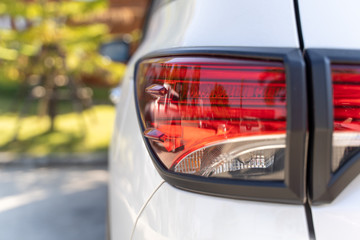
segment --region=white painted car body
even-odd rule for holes
[[[345,0],[341,1],[337,0],[300,0],[299,5],[300,15],[304,45],[305,48],[320,48],[343,49],[360,49],[360,32],[356,30],[360,21],[360,16],[358,13],[360,10],[360,2],[355,0]]]
[[[226,1],[208,0],[178,0],[165,3],[152,13],[144,41],[129,62],[126,75],[123,81],[121,97],[117,106],[117,117],[110,151],[109,208],[111,239],[286,239],[308,239],[309,235],[304,206],[298,205],[269,203],[221,198],[193,193],[175,188],[164,181],[160,176],[154,166],[142,138],[138,122],[134,97],[134,67],[137,60],[148,53],[163,49],[198,46],[285,47],[300,48],[293,1],[267,0],[230,0]],[[344,21],[332,17],[339,6],[339,2],[322,0],[312,1],[308,0],[299,2],[305,47],[360,48],[360,32],[341,29],[346,25],[354,21],[360,22],[360,14],[349,14]],[[349,240],[360,223],[359,207],[352,209],[360,195],[360,179],[358,178],[341,195],[337,200],[330,204],[313,208],[315,229],[318,239],[335,239],[334,232],[340,228],[347,229],[340,234]],[[347,8],[353,12],[352,6],[359,8],[359,2],[348,0]],[[320,7],[329,3],[329,7],[324,12]],[[336,28],[330,27],[324,27],[329,22]],[[329,231],[330,226],[334,227]]]
[[[333,0],[304,0],[299,2],[299,6],[302,30],[305,48],[353,49],[360,49],[360,31],[355,30],[360,22],[360,15],[356,13],[360,12],[360,2],[352,0],[339,1]],[[358,239],[360,231],[360,208],[359,204],[360,198],[360,175],[331,203],[318,206],[312,206],[312,213],[315,231],[317,239]]]

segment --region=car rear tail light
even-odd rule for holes
[[[207,177],[216,177],[261,180],[284,180],[284,151],[286,147],[286,124],[287,120],[286,101],[286,81],[284,65],[281,61],[265,61],[246,59],[177,56],[177,57],[154,58],[142,61],[139,65],[137,74],[137,95],[141,118],[144,129],[144,135],[149,141],[151,147],[162,164],[170,171]]]
[[[360,172],[360,92],[360,51],[348,49],[310,49],[305,52],[309,61],[310,85],[311,107],[312,112],[310,120],[310,128],[312,132],[310,140],[309,159],[310,168],[309,175],[309,194],[312,204],[328,203],[334,200],[343,190]]]
[[[332,172],[336,171],[344,162],[358,152],[360,148],[360,65],[331,64],[331,67],[333,90],[334,123],[332,159]]]
[[[234,47],[220,48],[201,48],[195,47],[167,50],[150,54],[137,62],[135,69],[135,99],[137,106],[137,113],[145,144],[156,168],[163,179],[174,186],[194,192],[234,198],[299,203],[305,203],[305,174],[307,106],[304,61],[301,53],[298,49],[262,48],[239,49]]]

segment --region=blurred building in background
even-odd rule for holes
[[[140,29],[144,21],[144,18],[146,14],[146,11],[149,6],[149,0],[109,0],[109,11],[107,15],[108,16],[104,16],[108,25],[110,26],[111,33],[128,33],[136,29]]]
[[[138,46],[138,41],[141,37],[141,30],[145,21],[145,18],[147,10],[150,6],[150,0],[108,0],[108,10],[104,13],[96,15],[89,19],[85,19],[72,23],[75,24],[87,24],[96,22],[97,23],[104,23],[109,26],[110,34],[121,36],[125,36],[129,37],[129,33],[132,37],[131,52],[132,54]]]

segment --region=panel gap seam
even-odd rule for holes
[[[138,215],[134,224],[130,239],[133,239],[133,234],[134,236],[135,231],[138,221],[146,207],[151,200],[152,198],[155,194],[165,182],[166,181],[162,181],[159,185],[153,192],[143,206],[140,211]]]
[[[304,205],[305,212],[306,216],[307,223],[309,235],[309,239],[312,240],[316,240],[315,231],[313,220],[312,212],[311,207],[309,202],[307,201]]]
[[[297,31],[298,35],[299,43],[301,51],[304,53],[304,41],[302,31],[301,20],[300,16],[300,12],[298,0],[294,0],[294,8],[296,20]]]

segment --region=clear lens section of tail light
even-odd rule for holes
[[[264,61],[245,59],[205,57],[178,57],[155,58],[142,61],[138,66],[136,84],[138,106],[145,135],[153,151],[165,167],[170,171],[207,177],[215,177],[260,180],[284,180],[284,169],[286,129],[286,93],[285,72],[283,63],[276,61]]]
[[[334,125],[333,140],[332,163],[332,171],[336,171],[344,162],[355,154],[360,150],[360,65],[354,65],[332,64],[333,101],[334,111]]]

